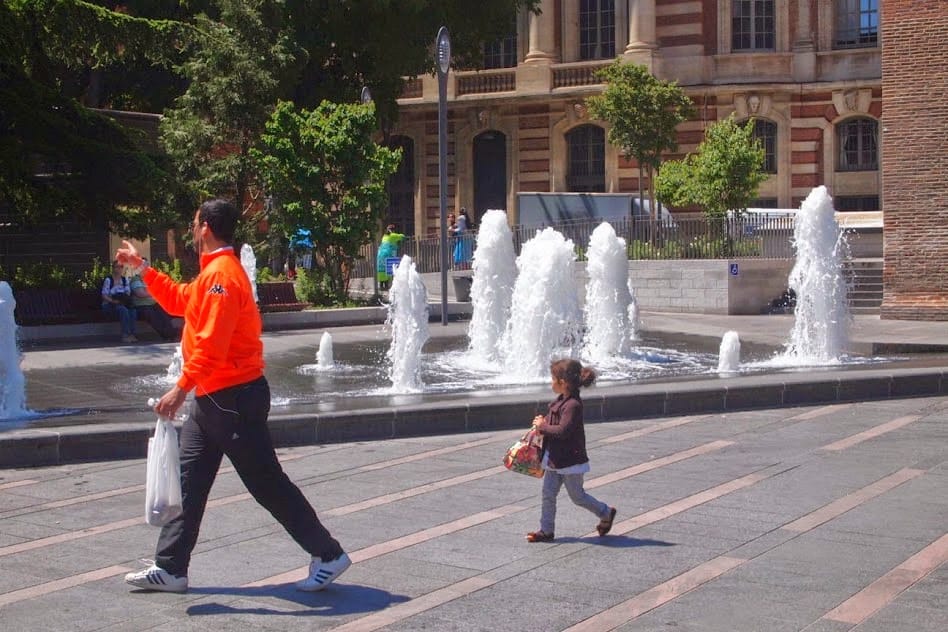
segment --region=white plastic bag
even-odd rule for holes
[[[154,436],[149,439],[147,463],[146,484],[145,517],[147,523],[154,526],[163,526],[182,513],[182,497],[180,477],[180,463],[177,433],[171,420],[159,417]]]

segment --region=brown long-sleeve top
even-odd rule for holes
[[[550,404],[546,420],[547,424],[540,432],[544,436],[543,449],[548,455],[549,467],[560,469],[588,462],[583,419],[583,405],[579,394],[569,396],[561,395]]]

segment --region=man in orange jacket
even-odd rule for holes
[[[250,493],[312,557],[309,576],[296,584],[301,591],[316,591],[325,588],[352,564],[348,556],[319,520],[308,500],[283,472],[275,453],[267,426],[271,392],[263,372],[262,324],[249,281],[231,244],[239,214],[233,203],[217,199],[205,202],[195,214],[192,228],[194,245],[200,257],[201,272],[193,282],[181,285],[148,265],[128,241],[117,251],[116,259],[138,271],[155,300],[171,315],[183,316],[182,347],[184,363],[179,382],[161,397],[154,409],[159,415],[172,419],[192,389],[195,393],[194,405],[180,432],[183,514],[163,527],[158,540],[155,562],[150,568],[126,575],[125,581],[135,587],[164,592],[186,592],[188,585],[187,572],[210,490],[225,453]]]

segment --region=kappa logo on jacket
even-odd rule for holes
[[[220,284],[215,284],[207,290],[207,294],[213,294],[226,295],[227,293],[224,287]]]

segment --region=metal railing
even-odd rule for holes
[[[618,236],[626,239],[629,260],[678,260],[756,258],[788,259],[794,256],[791,240],[793,235],[793,216],[758,216],[732,217],[719,219],[699,218],[675,220],[623,219],[609,221]],[[515,252],[519,253],[524,243],[535,236],[537,231],[550,226],[574,242],[579,260],[584,260],[592,232],[601,224],[602,220],[581,220],[553,223],[546,225],[519,225],[512,227]],[[438,237],[408,238],[401,243],[400,254],[410,255],[420,273],[440,271],[439,242]],[[365,245],[354,268],[353,277],[371,277],[375,270],[372,245]],[[466,239],[477,239],[474,231],[465,234]],[[448,243],[453,253],[454,241]]]

